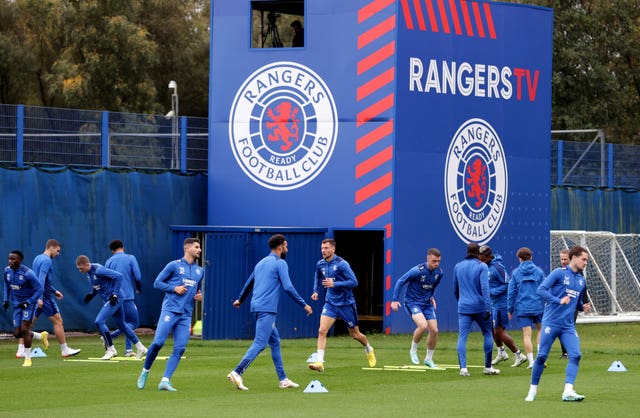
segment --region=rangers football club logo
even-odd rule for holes
[[[498,230],[503,219],[507,203],[508,183],[506,160],[502,145],[498,135],[492,126],[482,119],[475,118],[466,121],[459,127],[452,140],[448,149],[445,173],[445,192],[448,212],[451,224],[459,237],[465,242],[476,242],[481,245],[489,242]]]
[[[238,90],[231,107],[229,122],[229,135],[231,148],[236,161],[247,176],[259,185],[272,190],[291,190],[304,186],[321,173],[329,161],[335,147],[338,129],[337,109],[331,92],[322,78],[309,68],[299,63],[283,61],[269,64],[260,68],[248,77]]]

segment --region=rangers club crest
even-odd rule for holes
[[[333,97],[325,82],[314,72],[306,66],[292,62],[275,62],[262,67],[249,76],[238,90],[231,107],[229,122],[230,145],[237,163],[249,178],[263,187],[275,190],[289,190],[298,188],[308,183],[320,174],[330,159],[335,146],[338,129],[337,111]]]
[[[496,132],[489,123],[481,119],[470,119],[460,126],[451,141],[447,155],[445,174],[445,193],[449,218],[458,236],[465,242],[487,243],[495,234],[499,228],[504,215],[507,201],[508,181],[506,161],[501,142]]]

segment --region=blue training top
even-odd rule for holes
[[[288,294],[290,298],[303,307],[307,305],[305,301],[297,292],[293,285],[289,276],[287,262],[275,254],[271,253],[257,263],[252,273],[245,283],[238,298],[241,303],[245,300],[249,292],[253,291],[250,307],[250,312],[258,312],[277,313],[280,295],[283,289]]]
[[[200,291],[204,274],[204,269],[195,263],[190,264],[183,258],[172,261],[165,266],[163,270],[159,273],[154,282],[154,288],[164,291],[165,294],[162,305],[162,310],[180,314],[191,315],[193,310],[194,298],[198,291]],[[187,290],[183,295],[177,294],[174,290],[176,286],[185,286]]]
[[[108,301],[112,294],[116,294],[120,299],[122,298],[121,291],[121,285],[123,278],[122,274],[114,270],[109,269],[97,263],[91,263],[89,271],[87,275],[93,288],[91,294],[99,294],[104,302]]]
[[[53,298],[57,289],[53,286],[52,281],[53,268],[52,259],[49,255],[42,253],[34,258],[32,269],[44,287],[42,299],[44,300],[48,300]]]
[[[507,308],[507,294],[509,281],[509,277],[504,266],[502,257],[496,253],[493,259],[488,264],[489,291],[491,300],[492,306],[497,309]]]
[[[30,307],[37,304],[38,299],[42,298],[43,290],[43,285],[38,279],[34,272],[25,265],[20,265],[19,269],[15,270],[8,266],[4,270],[4,301],[9,301],[9,296],[12,306],[14,307],[21,303],[26,301]]]
[[[121,291],[123,300],[132,300],[135,298],[134,287],[140,290],[141,282],[141,275],[137,259],[132,255],[121,252],[117,252],[105,262],[105,267],[119,272],[123,275],[123,279],[121,287]]]
[[[425,262],[413,267],[402,276],[398,280],[395,285],[393,294],[392,301],[398,301],[403,287],[406,286],[406,290],[404,300],[405,305],[415,303],[431,305],[431,299],[443,276],[443,271],[439,267],[433,270],[429,269],[427,263]]]
[[[583,304],[582,293],[585,291],[586,281],[581,272],[575,272],[568,266],[564,268],[558,268],[554,270],[547,276],[539,287],[537,293],[546,303],[544,310],[542,321],[543,328],[546,326],[557,328],[575,328],[574,315],[575,309],[583,311]],[[570,296],[570,303],[561,305],[560,300],[566,296]]]
[[[348,262],[335,254],[333,258],[329,263],[323,258],[317,262],[315,276],[313,291],[315,293],[319,293],[319,289],[323,289],[322,280],[328,278],[333,279],[334,288],[326,288],[325,301],[335,306],[342,306],[355,304],[355,298],[353,294],[353,288],[357,287],[358,281]]]
[[[463,314],[475,314],[479,313],[490,312],[491,308],[488,285],[488,266],[475,257],[467,257],[466,259],[457,263],[454,268],[453,277],[454,292],[458,303],[458,313]]]
[[[511,280],[509,284],[508,301],[508,312],[513,314],[514,310],[518,316],[526,316],[541,315],[544,310],[544,304],[541,297],[537,293],[538,287],[545,278],[544,272],[529,259],[520,263],[518,267],[513,270]]]

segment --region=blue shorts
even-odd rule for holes
[[[492,321],[494,329],[499,328],[506,329],[508,325],[509,321],[507,308],[492,308]]]
[[[348,328],[351,329],[358,325],[358,320],[356,306],[355,304],[337,306],[327,302],[325,302],[322,311],[321,315],[330,317],[335,319],[340,318],[346,323]]]
[[[405,305],[405,309],[409,314],[411,316],[422,313],[427,320],[437,320],[433,305],[429,304],[419,303],[409,303]]]
[[[542,315],[541,314],[539,315],[538,315],[517,316],[517,323],[520,328],[527,327],[535,327],[536,324],[541,324]]]
[[[14,307],[13,312],[13,324],[15,328],[21,327],[22,321],[33,321],[35,312],[35,304],[34,306],[30,306],[25,309],[21,309],[17,307]]]
[[[43,301],[42,307],[37,308],[35,314],[36,317],[40,317],[42,313],[48,317],[54,316],[56,314],[60,313],[58,306],[54,298],[50,298]]]

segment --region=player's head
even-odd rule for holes
[[[330,261],[335,253],[336,248],[336,244],[335,240],[331,238],[327,238],[322,241],[321,246],[321,251],[323,259]]]
[[[427,267],[431,270],[433,270],[439,267],[441,260],[441,253],[439,249],[435,248],[431,248],[427,250],[426,261],[427,259]]]
[[[15,269],[19,268],[24,257],[23,253],[19,250],[13,250],[9,253],[8,260],[10,268]]]
[[[569,254],[569,250],[567,249],[563,249],[559,251],[559,257],[560,263],[562,267],[566,267],[569,263],[570,261]]]
[[[576,245],[569,250],[569,255],[570,261],[569,266],[575,271],[583,271],[586,267],[588,259],[588,253],[586,249],[582,246]]]
[[[487,263],[488,263],[494,258],[491,247],[487,245],[481,245],[479,249],[479,258],[482,262]]]
[[[285,259],[288,251],[288,244],[284,235],[280,234],[272,235],[268,241],[268,245],[271,250],[279,255],[281,259]]]
[[[50,239],[46,241],[45,246],[45,252],[49,257],[54,258],[58,256],[60,252],[61,248],[61,245],[59,241],[55,239]]]
[[[479,244],[474,242],[470,242],[467,246],[467,256],[468,258],[473,257],[478,258],[479,254],[479,248],[480,248]]]
[[[189,237],[191,238],[186,238],[183,242],[184,253],[186,258],[190,258],[193,260],[200,258],[201,252],[201,246],[199,238],[195,238]]]
[[[80,272],[84,274],[88,273],[91,267],[90,260],[86,255],[79,255],[76,259],[76,266]]]
[[[526,261],[528,261],[532,259],[532,250],[526,247],[521,247],[517,252],[517,256],[521,262]]]
[[[120,240],[113,240],[109,243],[109,247],[112,252],[115,252],[120,249],[124,249],[124,245],[122,241]]]

